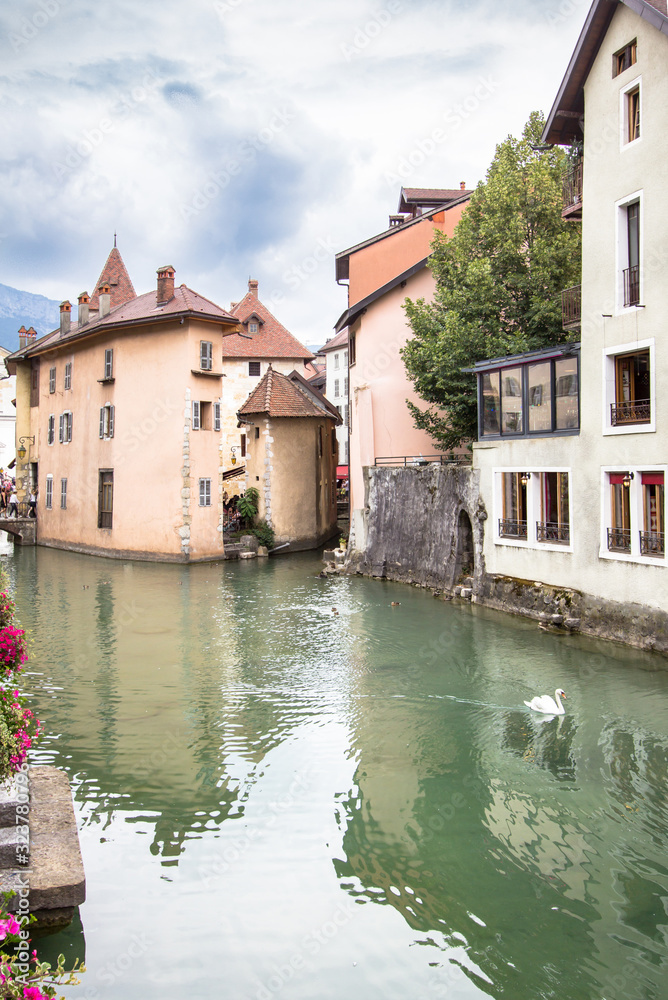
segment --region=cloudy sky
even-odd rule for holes
[[[387,216],[397,210],[400,186],[472,187],[483,178],[499,141],[520,131],[532,110],[549,111],[588,10],[588,0],[184,0],[3,0],[0,11],[0,283],[60,300],[91,291],[118,232],[118,244],[138,294],[154,288],[156,268],[172,263],[178,280],[226,307],[245,293],[249,275],[260,280],[260,296],[303,343],[322,343],[346,304],[346,290],[334,282],[334,254],[387,228]]]

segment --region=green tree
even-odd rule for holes
[[[544,123],[541,114],[533,112],[520,140],[509,136],[497,149],[485,181],[479,184],[451,239],[437,232],[429,265],[437,282],[434,303],[406,300],[405,309],[414,336],[401,351],[407,372],[419,396],[430,405],[424,410],[408,402],[416,427],[426,430],[442,449],[450,449],[477,438],[476,377],[461,371],[479,361],[523,352],[571,339],[561,328],[561,290],[581,282],[581,226],[562,221],[562,176],[568,161],[563,150],[539,146]]]

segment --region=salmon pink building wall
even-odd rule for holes
[[[222,432],[214,429],[213,404],[221,399],[221,378],[193,374],[199,367],[201,339],[214,342],[214,371],[220,372],[222,357],[221,326],[188,319],[182,326],[174,323],[111,333],[58,347],[40,359],[39,406],[31,408],[32,426],[37,436],[32,458],[39,465],[38,543],[103,554],[187,561],[222,557]],[[113,527],[98,528],[98,490],[100,470],[113,470]],[[99,437],[100,407],[114,406],[114,437]],[[59,416],[65,412],[72,412],[72,442],[59,442]],[[192,400],[207,404],[202,407],[205,424],[199,431],[192,427]],[[211,480],[210,506],[199,506],[199,479]],[[113,382],[104,382],[105,350],[113,349]],[[52,507],[46,508],[46,477],[52,477]],[[54,415],[55,442],[48,444],[49,415]],[[71,363],[71,388],[64,389],[65,364]],[[66,507],[61,508],[61,481],[67,479]],[[50,392],[50,368],[56,368],[55,392]]]
[[[370,295],[402,273],[413,264],[429,255],[435,230],[439,230],[451,237],[466,205],[460,204],[419,221],[393,229],[388,236],[350,254],[349,307]]]
[[[407,377],[400,351],[411,335],[402,306],[406,298],[432,300],[434,291],[434,278],[426,266],[407,281],[404,287],[399,286],[368,307],[364,315],[350,330],[356,337],[356,362],[350,366],[350,403],[352,415],[352,426],[350,438],[350,473],[351,511],[364,506],[362,470],[364,466],[373,465],[377,457],[410,456],[434,454],[437,448],[427,433],[414,427],[413,421],[405,400],[424,407],[424,402],[419,399]]]

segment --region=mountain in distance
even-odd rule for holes
[[[22,326],[28,327],[33,326],[39,337],[57,328],[60,320],[59,303],[44,296],[18,290],[0,283],[0,345],[13,352],[19,348],[18,330]]]

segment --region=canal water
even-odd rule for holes
[[[86,956],[82,985],[63,990],[68,998],[284,1000],[472,1000],[478,998],[583,1000],[668,997],[668,857],[667,853],[668,677],[665,660],[579,637],[553,636],[528,623],[464,604],[444,603],[417,588],[358,578],[317,578],[322,563],[312,554],[249,562],[180,566],[111,561],[38,548],[5,557],[22,624],[31,631],[31,655],[26,683],[47,732],[32,762],[61,766],[71,778],[87,880],[87,898],[71,928],[40,943],[43,956]],[[523,701],[558,687],[567,691],[566,716],[543,719],[526,710]]]

